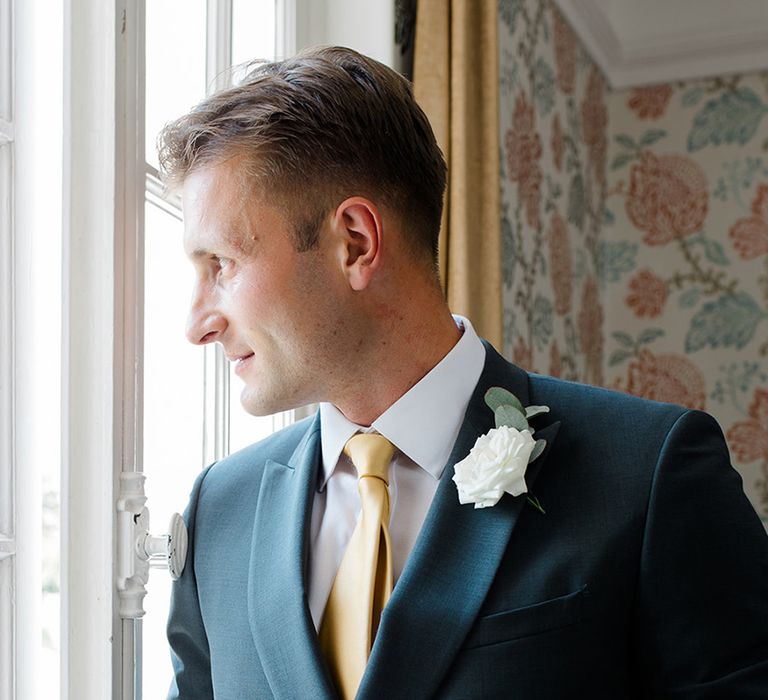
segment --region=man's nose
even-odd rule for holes
[[[226,327],[226,321],[220,313],[206,304],[201,296],[196,290],[190,309],[186,326],[186,337],[192,344],[203,345],[218,340]]]

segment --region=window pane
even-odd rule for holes
[[[206,0],[147,0],[146,7],[146,161],[157,168],[156,140],[158,133],[167,122],[185,113],[205,96],[206,22]]]
[[[275,0],[234,0],[233,4],[232,55],[232,61],[235,66],[254,59],[264,59],[273,60],[275,55]]]
[[[145,208],[144,442],[143,466],[146,477],[146,490],[153,534],[166,534],[171,513],[183,511],[194,478],[203,466],[203,351],[186,340],[184,333],[186,314],[192,288],[193,269],[182,253],[182,225],[179,220],[148,203]],[[144,698],[165,697],[171,677],[171,666],[165,631],[169,600],[170,580],[166,571],[154,569],[151,573],[146,595],[143,641]]]

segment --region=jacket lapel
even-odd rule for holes
[[[484,402],[484,393],[492,386],[501,386],[513,392],[525,406],[529,403],[528,374],[504,361],[490,346],[486,344],[486,364],[469,404],[465,418],[420,535],[384,612],[369,662],[358,694],[358,698],[433,697],[476,618],[491,585],[515,524],[526,505],[526,498],[503,497],[495,507],[482,509],[459,504],[453,477],[455,464],[467,455],[478,436],[494,427],[493,415]],[[529,468],[526,475],[527,486],[531,489],[558,428],[557,423],[536,432],[535,437],[547,439],[547,449]]]
[[[248,609],[253,639],[274,698],[294,698],[299,697],[330,698],[336,696],[327,678],[307,602],[304,576],[307,557],[308,533],[319,460],[319,414],[297,447],[287,465],[270,460],[266,463],[255,514],[249,577]]]

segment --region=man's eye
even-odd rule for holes
[[[213,260],[217,268],[222,272],[226,272],[230,270],[233,265],[233,261],[227,258],[216,256],[214,256]]]

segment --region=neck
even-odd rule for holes
[[[355,358],[354,367],[344,383],[344,390],[331,400],[350,421],[360,425],[368,426],[419,381],[444,358],[459,340],[461,334],[438,288],[437,293],[428,293],[424,299],[414,299],[412,295],[400,297],[399,303],[382,303],[371,309],[363,318],[374,319],[359,336],[354,354]],[[387,320],[376,324],[376,318]]]

